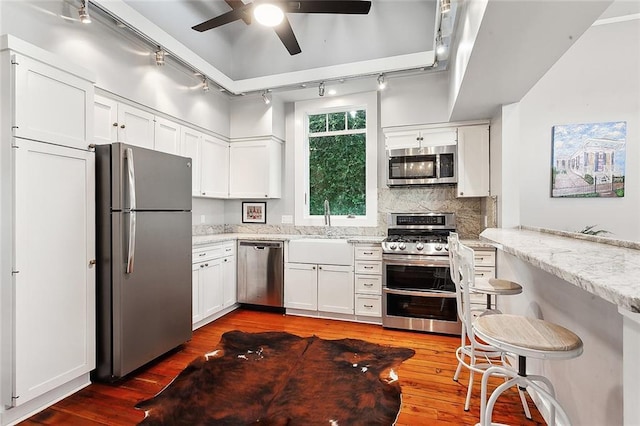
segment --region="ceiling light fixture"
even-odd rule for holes
[[[88,12],[88,4],[87,0],[81,0],[81,5],[78,10],[79,19],[81,23],[86,24],[87,24],[91,23],[91,19]]]
[[[268,93],[268,90],[264,90],[266,91],[263,91],[262,96],[263,100],[266,105],[269,105],[271,102],[271,97]]]
[[[254,9],[254,16],[257,21],[261,24],[270,27],[274,27],[278,25],[282,22],[284,18],[284,14],[282,10],[278,7],[272,4],[266,3],[257,5]]]
[[[208,82],[206,77],[203,77],[202,89],[205,93],[209,91],[210,89]]]
[[[384,74],[380,74],[377,79],[378,89],[379,90],[383,90],[386,88],[387,84],[385,80]]]
[[[441,13],[443,14],[448,13],[451,9],[451,5],[450,0],[441,0],[440,7]]]
[[[323,97],[325,93],[325,85],[324,81],[320,83],[318,88],[319,90],[318,95],[321,97]]]
[[[156,65],[161,66],[165,65],[165,51],[161,49],[163,48],[158,47],[158,50],[156,50],[155,55],[155,59]]]

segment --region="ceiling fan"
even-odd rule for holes
[[[248,25],[252,22],[253,15],[258,22],[268,26],[272,26],[280,39],[291,55],[295,55],[302,52],[292,28],[285,14],[290,13],[342,14],[368,14],[371,7],[371,1],[351,0],[313,0],[291,1],[257,1],[253,3],[244,3],[240,0],[225,0],[233,10],[203,22],[191,28],[197,31],[203,32],[226,24],[241,19]]]

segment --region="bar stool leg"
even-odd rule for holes
[[[519,385],[517,388],[525,414],[527,419],[531,420],[532,418],[524,392],[527,390]],[[522,377],[527,377],[526,368],[526,357],[518,355],[518,375]]]
[[[467,394],[466,397],[464,410],[469,411],[470,406],[470,402],[473,385],[474,377],[474,371],[473,369],[469,369],[470,375],[469,373],[469,378]],[[470,357],[471,361],[471,365],[475,365],[476,361],[476,357],[475,355],[471,355]]]
[[[493,408],[498,397],[505,391],[515,385],[519,384],[520,377],[516,376],[506,381],[499,386],[493,391],[487,403],[487,398],[488,380],[495,372],[506,377],[512,376],[516,373],[503,367],[495,366],[487,369],[483,375],[481,385],[481,398],[480,421],[480,426],[492,426],[492,414]]]

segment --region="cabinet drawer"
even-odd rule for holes
[[[379,317],[381,316],[381,296],[374,296],[356,295],[355,311],[356,315],[368,316]]]
[[[491,278],[495,278],[495,268],[493,267],[476,267],[475,270],[475,278],[478,279],[483,279],[487,280]]]
[[[222,248],[223,256],[228,256],[235,255],[236,253],[236,242],[234,241],[230,241],[222,244]]]
[[[192,254],[192,262],[195,263],[216,258],[223,256],[224,250],[223,252],[223,247],[220,243],[219,245],[208,246],[195,249],[193,249]]]
[[[375,274],[380,275],[382,270],[382,263],[378,261],[355,261],[355,273],[360,274]]]
[[[382,286],[382,277],[378,275],[356,275],[355,280],[355,293],[362,293],[380,295]]]
[[[475,266],[486,266],[495,267],[495,251],[491,250],[479,250],[475,249],[474,252],[474,256]]]
[[[382,248],[378,246],[374,247],[359,246],[355,246],[355,260],[382,260]]]

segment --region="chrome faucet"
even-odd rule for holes
[[[324,202],[324,215],[325,225],[330,226],[331,226],[331,218],[330,205],[328,199],[325,199]]]

